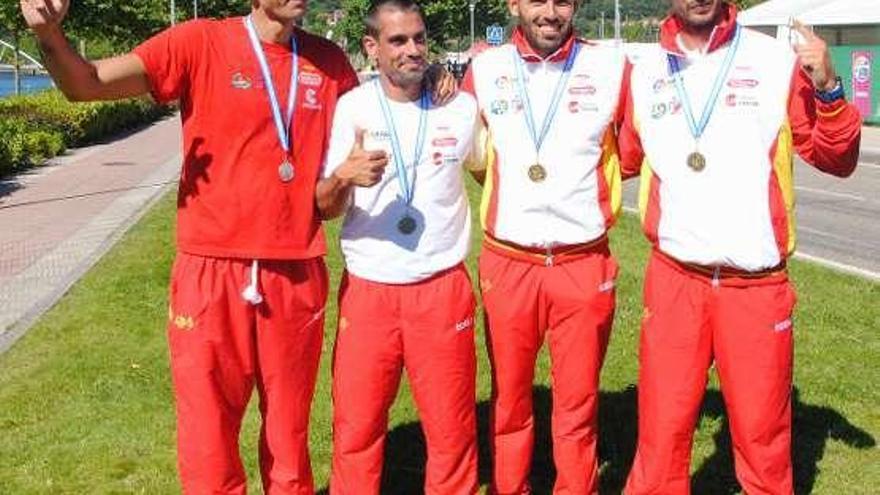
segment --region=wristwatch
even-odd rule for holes
[[[836,85],[830,90],[825,91],[816,89],[815,94],[816,98],[825,103],[830,103],[845,98],[845,94],[841,78],[838,76],[836,79]]]

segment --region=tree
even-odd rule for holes
[[[461,0],[434,0],[424,2],[423,7],[430,36],[432,40],[440,50],[453,48],[458,49],[469,44],[470,16],[468,2]],[[505,0],[478,0],[475,5],[475,38],[482,39],[487,26],[494,24],[508,25],[509,15]]]
[[[26,28],[23,17],[20,12],[18,2],[4,2],[0,7],[0,34],[7,33],[12,37],[13,54],[14,88],[16,96],[21,93],[21,66],[19,52],[21,48],[21,38],[23,33]]]
[[[335,41],[343,40],[339,34],[338,26],[331,25],[331,19],[333,18],[334,12],[342,10],[340,0],[310,0],[308,11],[302,24],[305,29],[315,34],[327,37]]]
[[[365,33],[365,29],[363,21],[369,10],[370,4],[370,0],[342,0],[341,8],[346,13],[337,26],[337,27],[343,47],[350,53],[354,53],[360,51],[361,41]]]
[[[421,2],[432,50],[436,52],[466,46],[469,34],[469,12],[467,0],[428,0]],[[370,0],[342,0],[340,8],[345,12],[345,16],[337,28],[344,45],[350,54],[359,51],[364,31],[363,20],[369,9]],[[496,23],[508,25],[508,13],[505,0],[478,0],[476,4],[475,17],[475,31],[480,39],[487,26]]]
[[[65,31],[74,38],[103,39],[110,41],[121,50],[127,50],[140,41],[150,36],[169,23],[169,16],[167,0],[129,0],[125,2],[118,2],[110,0],[72,0],[65,24]]]

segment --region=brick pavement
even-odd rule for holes
[[[0,182],[0,275],[0,353],[9,348],[45,310],[52,306],[82,274],[102,256],[153,201],[176,182],[180,165],[180,126],[178,117],[173,117],[111,142],[75,150],[45,166]]]

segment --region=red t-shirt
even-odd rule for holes
[[[291,162],[295,165],[295,179],[286,183],[280,179],[278,169],[285,156],[276,131],[262,75],[242,18],[191,21],[160,33],[133,50],[144,62],[154,98],[159,102],[180,101],[183,126],[183,166],[178,197],[177,246],[183,252],[205,256],[256,259],[305,259],[325,255],[326,248],[320,220],[316,214],[315,187],[327,147],[337,98],[358,84],[357,76],[343,52],[331,42],[297,29],[295,34],[299,49],[299,86],[293,121]],[[285,115],[291,75],[291,45],[262,43],[282,110]]]

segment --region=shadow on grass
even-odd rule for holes
[[[831,439],[842,441],[848,446],[860,449],[873,448],[876,440],[867,432],[855,426],[834,409],[802,403],[796,388],[794,394],[794,462],[796,493],[810,493],[818,473],[817,464],[822,458],[826,442]],[[637,392],[634,386],[622,391],[602,392],[600,399],[600,494],[617,494],[621,492],[634,456],[636,437],[637,416],[636,412]],[[425,441],[419,421],[396,426],[387,435],[382,486],[382,495],[410,495],[423,493],[425,455]],[[533,390],[535,414],[535,443],[530,480],[534,495],[551,494],[555,477],[550,430],[551,397],[549,387],[535,386]],[[702,463],[692,477],[692,490],[694,494],[724,495],[738,493],[740,489],[734,474],[727,421],[714,436],[715,452]],[[487,484],[491,476],[491,458],[488,445],[489,401],[478,402],[479,476],[480,484]],[[700,418],[717,418],[723,416],[723,398],[718,390],[707,390]],[[325,488],[318,495],[328,495]]]
[[[876,439],[864,430],[852,424],[836,410],[822,406],[807,404],[800,400],[799,391],[796,387],[793,392],[793,458],[795,494],[811,494],[819,471],[817,465],[823,457],[826,443],[830,440],[842,441],[848,447],[860,449],[873,448],[876,444]],[[729,423],[725,420],[714,438],[716,448],[713,454],[703,462],[692,478],[692,491],[696,494],[730,495],[740,493],[740,487],[735,477],[730,436]],[[723,416],[724,411],[723,399],[718,391],[710,391],[703,405],[702,416],[715,418]]]

